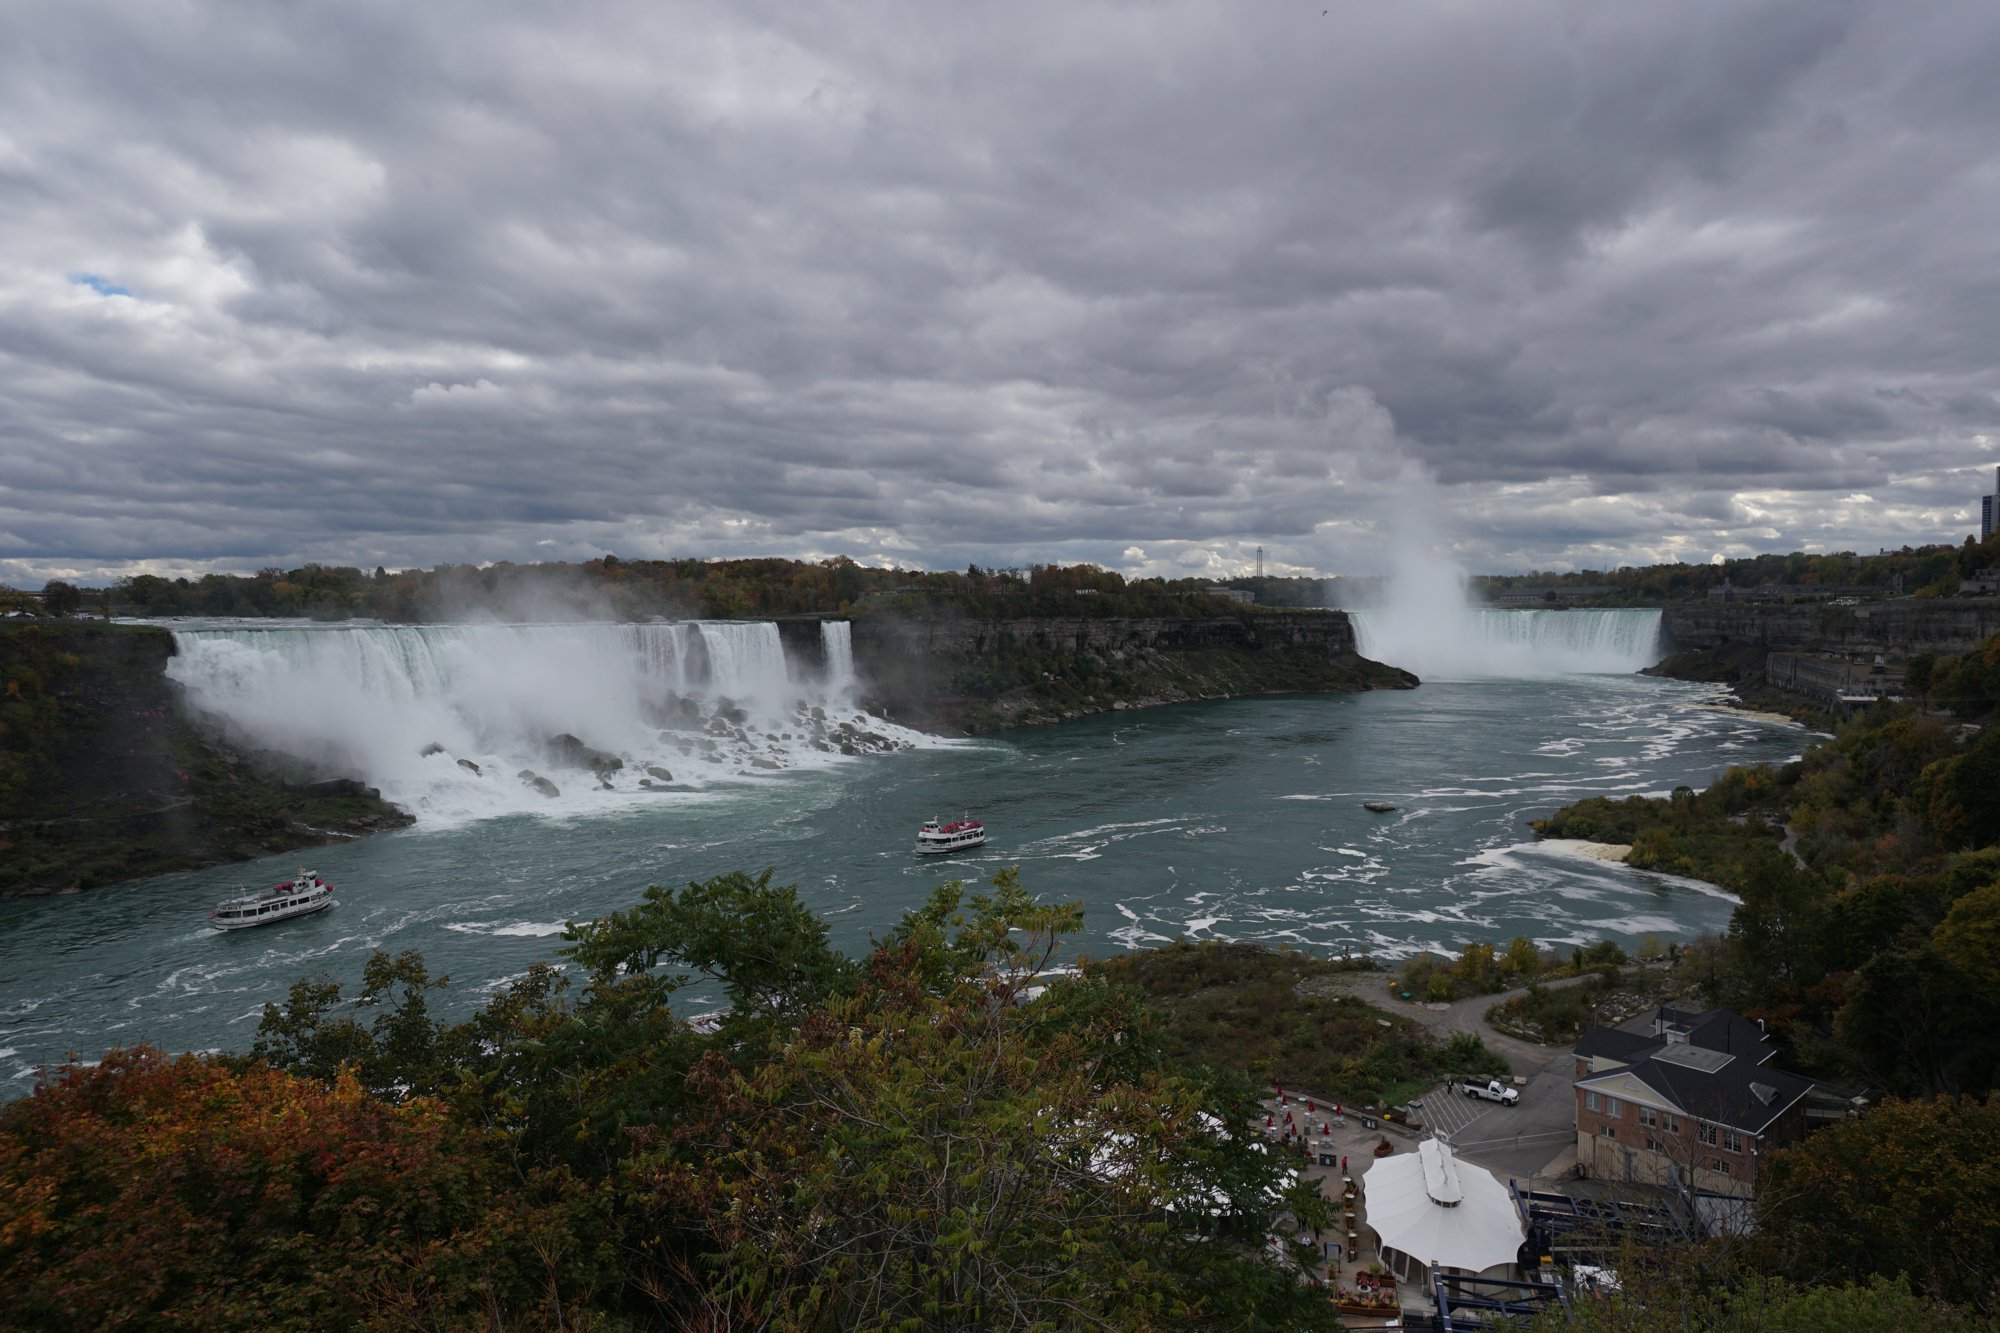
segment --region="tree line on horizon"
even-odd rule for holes
[[[368,618],[394,623],[446,623],[477,615],[522,620],[766,619],[792,615],[1014,618],[1216,616],[1242,613],[1240,603],[1212,595],[1215,584],[1201,579],[1133,578],[1089,564],[932,571],[864,566],[850,559],[625,560],[611,555],[579,563],[452,565],[397,571],[311,564],[293,570],[266,568],[253,575],[207,574],[195,580],[136,574],[100,590],[79,590],[66,583],[51,583],[40,600],[0,594],[0,603],[22,612],[60,615],[84,610],[119,616],[304,617],[328,621]]]
[[[308,617],[330,621],[362,617],[397,623],[443,623],[475,614],[524,619],[768,618],[791,615],[952,615],[985,618],[1241,615],[1239,603],[1206,595],[1218,587],[1253,593],[1259,607],[1320,608],[1336,604],[1342,579],[1272,575],[1213,579],[1131,578],[1089,563],[940,571],[866,566],[842,555],[812,562],[785,558],[629,560],[609,555],[580,563],[457,565],[395,571],[311,564],[288,570],[269,566],[252,575],[213,573],[194,579],[135,574],[96,590],[52,579],[38,597],[0,588],[0,611],[57,616],[82,612],[136,616]],[[1961,580],[2000,565],[2000,533],[1982,542],[1908,547],[1864,557],[1853,552],[1770,554],[1699,565],[1669,564],[1600,570],[1477,575],[1469,583],[1476,596],[1540,589],[1563,605],[1652,606],[1703,597],[1713,588],[1775,586],[1832,596],[1836,591],[1926,597],[1952,596]],[[1562,595],[1565,590],[1591,589],[1584,599]]]

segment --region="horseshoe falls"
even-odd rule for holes
[[[1631,674],[1660,660],[1660,612],[1647,609],[1583,610],[1507,610],[1472,607],[1447,602],[1440,606],[1417,603],[1349,612],[1362,655],[1413,671],[1424,680],[1527,679],[1580,674]]]
[[[862,712],[853,702],[855,678],[847,623],[820,624],[816,652],[789,655],[777,625],[767,622],[417,626],[248,624],[175,630],[176,653],[167,670],[195,709],[235,746],[295,756],[321,774],[359,777],[428,824],[520,813],[582,814],[757,779],[777,770],[828,766],[858,755],[912,746],[925,738]]]

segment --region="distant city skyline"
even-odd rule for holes
[[[1134,575],[1223,578],[1253,571],[1372,575],[1414,540],[1477,572],[1509,573],[1958,542],[2000,518],[1981,498],[2000,453],[2000,188],[2000,7],[1968,0],[1607,6],[1578,0],[1443,0],[1427,6],[1041,3],[974,11],[885,0],[833,7],[643,3],[281,7],[22,0],[0,12],[0,581],[17,586],[279,567],[769,555],[935,568],[1091,561]]]

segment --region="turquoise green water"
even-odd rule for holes
[[[1707,689],[1636,676],[1576,676],[1539,680],[1441,682],[1414,691],[1220,702],[1122,713],[1010,737],[909,750],[625,803],[560,820],[517,814],[389,834],[312,854],[167,877],[78,895],[0,903],[0,1089],[26,1092],[37,1064],[144,1040],[171,1049],[240,1049],[251,1041],[261,1008],[302,975],[324,973],[352,984],[371,949],[418,949],[451,980],[446,1008],[463,1010],[532,963],[554,959],[561,925],[631,903],[646,886],[769,867],[830,921],[837,944],[854,952],[945,878],[983,878],[1012,863],[1032,891],[1085,903],[1083,950],[1097,954],[1174,939],[1228,936],[1390,956],[1524,934],[1544,944],[1684,936],[1724,926],[1732,903],[1718,891],[1534,846],[1526,821],[1586,794],[1653,792],[1706,783],[1730,762],[1786,759],[1802,750],[1804,733],[1714,709]],[[226,935],[210,929],[205,913],[241,885],[283,878],[306,863],[335,883],[340,906],[314,917]],[[920,821],[970,811],[987,821],[992,840],[976,854],[943,862],[910,851]],[[1361,809],[1372,798],[1397,804],[1387,816]]]

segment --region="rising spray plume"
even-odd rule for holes
[[[1390,488],[1383,522],[1391,565],[1378,594],[1364,606],[1350,608],[1363,655],[1414,672],[1422,679],[1446,680],[1532,678],[1574,674],[1630,674],[1658,660],[1659,612],[1648,610],[1500,610],[1483,605],[1471,594],[1469,573],[1451,553],[1444,534],[1453,512],[1449,497],[1429,472],[1406,463]]]

